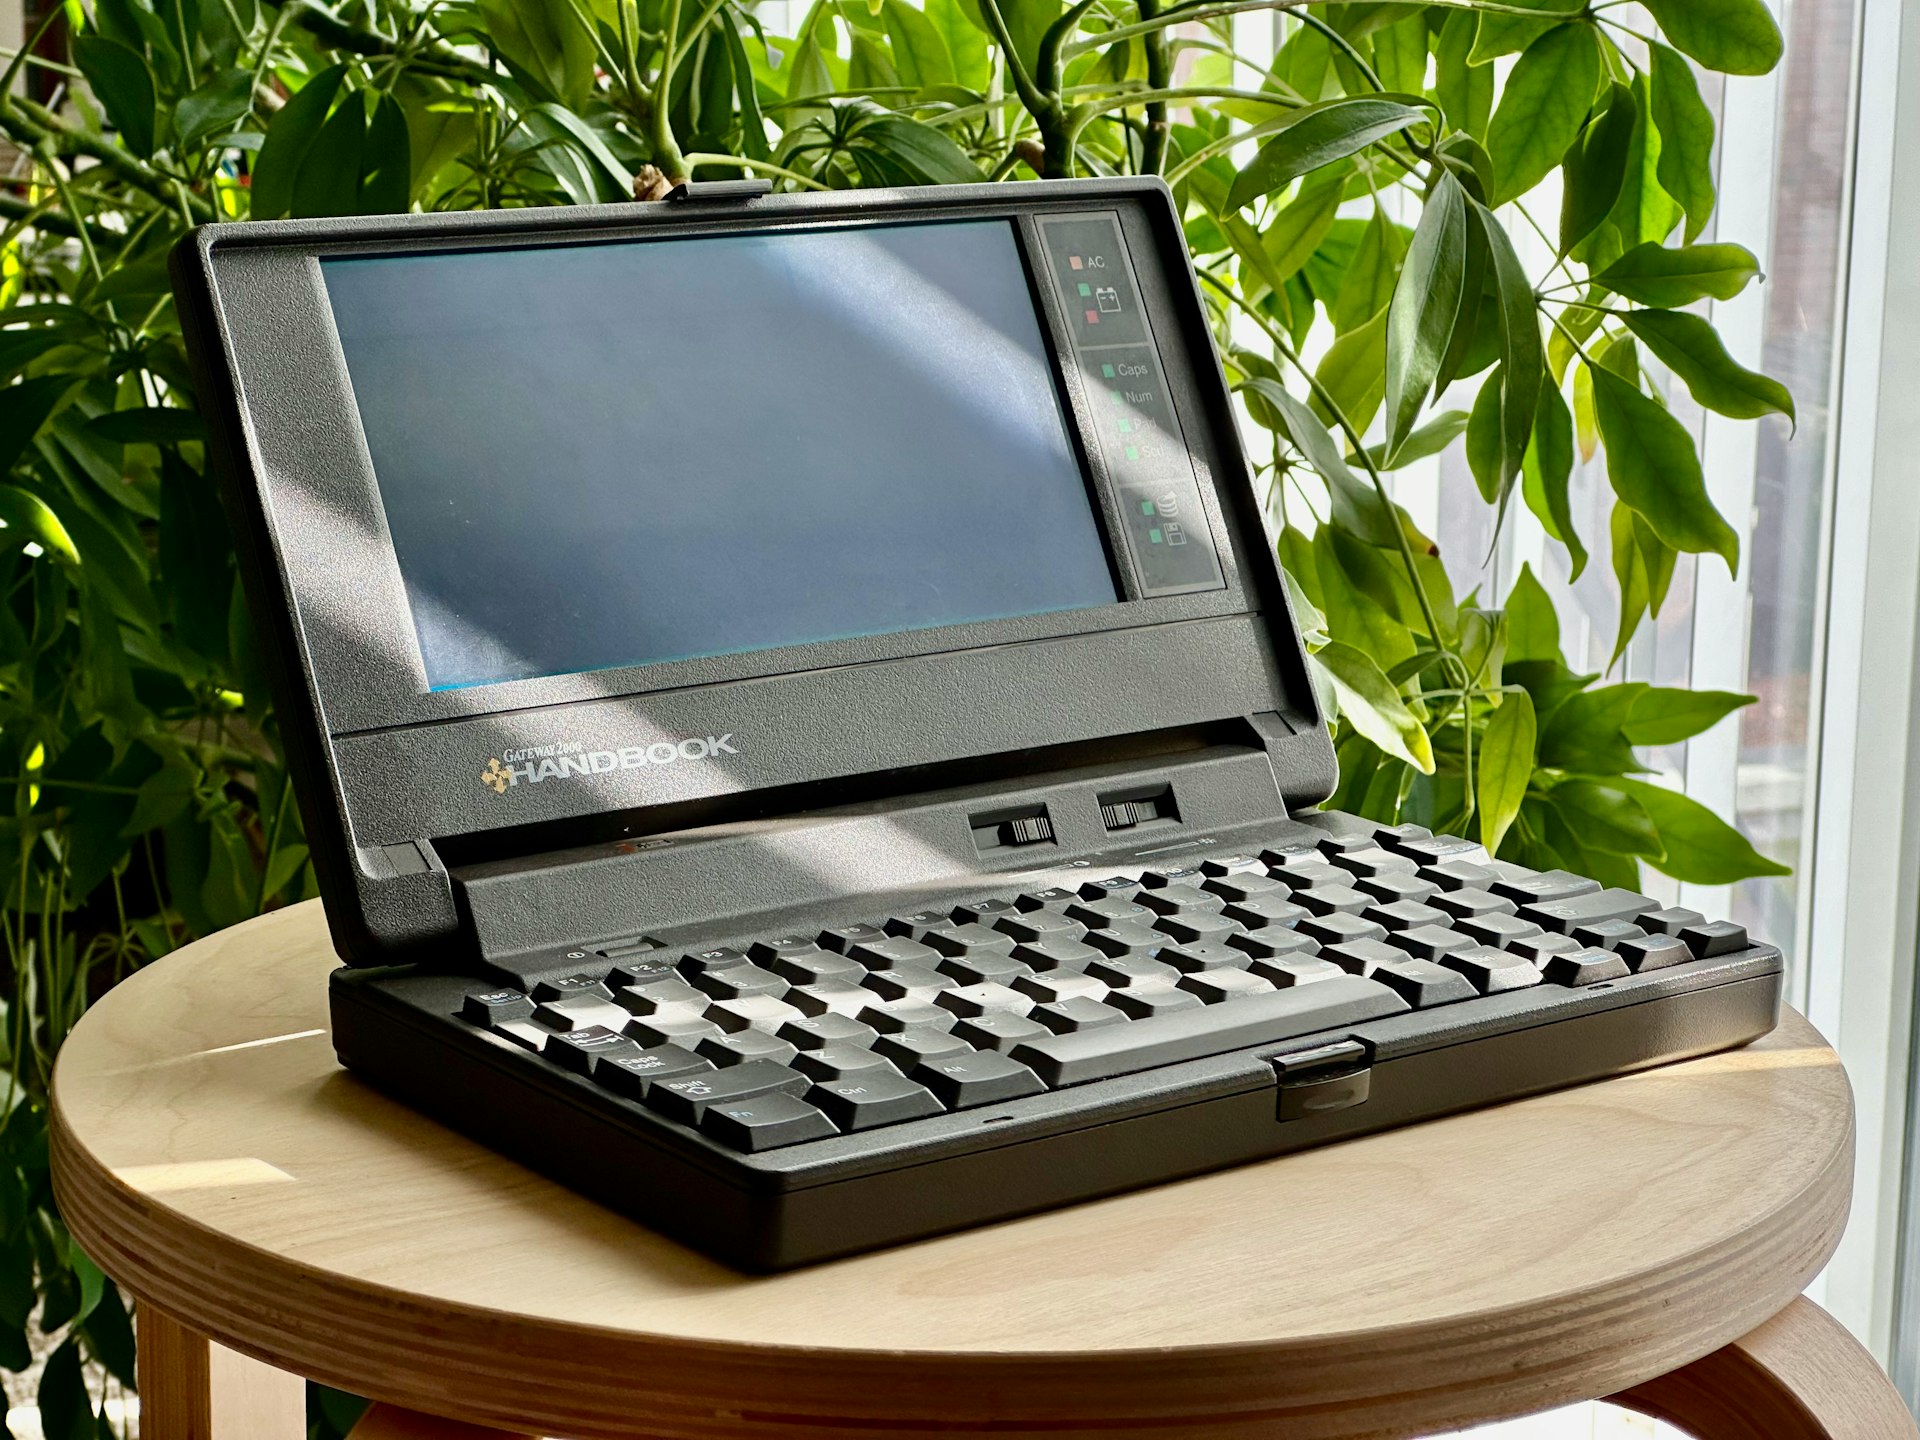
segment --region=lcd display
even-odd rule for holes
[[[430,687],[440,689],[1094,607],[1120,598],[1010,220],[731,235],[584,246],[325,259],[321,265]]]

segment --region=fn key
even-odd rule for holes
[[[821,1111],[790,1094],[776,1091],[742,1100],[709,1105],[701,1115],[700,1128],[712,1138],[735,1149],[753,1152],[829,1137],[839,1132]]]

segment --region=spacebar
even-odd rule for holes
[[[1012,1058],[1034,1070],[1049,1087],[1077,1084],[1213,1055],[1406,1011],[1410,1005],[1385,985],[1355,976],[1342,976],[1165,1015],[1022,1043],[1013,1050]]]

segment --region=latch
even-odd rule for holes
[[[1277,1087],[1276,1120],[1285,1122],[1338,1111],[1364,1103],[1370,1097],[1370,1054],[1366,1046],[1355,1040],[1346,1040],[1267,1057],[1275,1072]]]
[[[664,197],[665,201],[672,203],[735,201],[750,199],[770,194],[773,182],[765,178],[748,178],[728,181],[685,181],[673,187]]]

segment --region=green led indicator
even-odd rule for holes
[[[1155,513],[1155,506],[1153,501],[1149,500],[1141,500],[1139,503],[1142,515],[1150,517]]]
[[[1149,530],[1149,538],[1152,543],[1158,544],[1163,542],[1163,534],[1161,528],[1155,527]]]
[[[1085,283],[1078,284],[1078,293],[1084,297],[1092,295],[1091,286]]]
[[[1114,390],[1110,392],[1110,397],[1113,403],[1118,404],[1123,403],[1122,393],[1118,390]]]
[[[1110,379],[1115,378],[1116,373],[1113,365],[1109,364],[1102,364],[1102,374],[1104,378]]]
[[[1139,457],[1139,452],[1137,446],[1131,445],[1125,446],[1125,455],[1128,460],[1137,460]]]
[[[1123,419],[1118,422],[1118,429],[1123,433],[1129,433],[1134,429],[1131,420]]]

